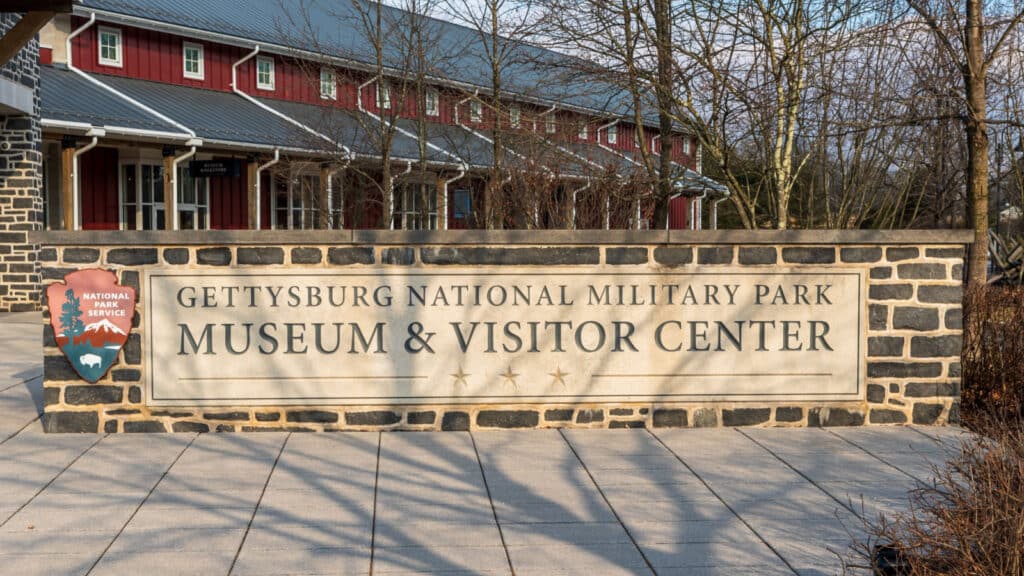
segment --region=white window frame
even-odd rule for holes
[[[120,68],[123,67],[123,38],[121,29],[103,26],[99,26],[97,35],[98,61],[100,65]],[[105,58],[103,55],[103,39],[104,35],[111,35],[116,38],[116,59]]]
[[[337,78],[334,70],[328,67],[321,67],[320,72],[320,98],[324,100],[337,100]],[[328,90],[324,90],[326,86]]]
[[[548,134],[556,134],[557,130],[556,122],[553,113],[547,116],[545,120],[545,132]]]
[[[390,110],[392,106],[390,86],[386,81],[384,82],[378,82],[376,86],[376,101],[379,110]]]
[[[425,112],[426,116],[436,117],[440,115],[440,98],[439,91],[430,87],[425,94],[424,102]]]
[[[256,57],[256,83],[257,89],[271,91],[275,91],[276,81],[276,68],[274,59],[267,57]],[[261,82],[260,75],[260,68],[261,64],[269,64],[269,83]]]
[[[470,121],[472,122],[479,123],[483,121],[483,110],[482,103],[477,100],[471,100],[470,103]]]
[[[509,118],[510,124],[512,128],[519,128],[521,125],[521,111],[518,105],[512,105],[509,109]]]
[[[617,125],[613,124],[606,129],[607,140],[609,144],[617,144]]]
[[[682,150],[683,154],[687,155],[691,155],[691,142],[689,137],[684,136],[682,139]]]
[[[204,45],[191,42],[183,42],[182,54],[183,60],[183,74],[184,78],[198,80],[204,80],[205,76],[205,64]],[[198,56],[197,60],[198,68],[198,72],[192,72],[188,71],[188,50],[196,50]]]
[[[580,126],[578,132],[578,139],[583,140],[587,140],[589,137],[589,132],[588,125],[585,121]]]

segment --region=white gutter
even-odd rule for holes
[[[272,166],[278,163],[280,159],[280,149],[274,149],[274,158],[266,163],[258,166],[255,172],[255,204],[255,229],[257,230],[261,229],[261,174],[263,170]]]
[[[443,188],[443,229],[447,230],[449,226],[448,212],[449,212],[448,208],[449,184],[465,177],[466,173],[465,167],[463,167],[455,177],[444,181]]]
[[[578,194],[590,188],[592,182],[588,181],[585,185],[578,189],[573,192],[572,200],[572,204],[571,223],[570,222],[571,229],[577,229],[576,221],[577,211],[577,198]]]
[[[174,158],[172,162],[172,171],[171,175],[172,191],[172,198],[165,197],[165,211],[169,212],[171,216],[171,230],[179,230],[180,223],[177,206],[178,184],[178,167],[179,163],[195,155],[197,147],[192,145],[190,151]]]
[[[610,230],[610,196],[606,196],[605,217],[605,223],[604,230]]]
[[[92,136],[91,142],[85,146],[76,149],[73,154],[72,163],[72,198],[73,214],[71,226],[71,230],[81,230],[81,223],[79,161],[81,155],[97,146],[99,137],[105,135],[101,129],[94,129],[89,131],[88,136]]]
[[[346,158],[351,158],[352,154],[350,149],[342,143],[336,141],[331,138],[263,103],[244,92],[239,88],[237,80],[237,70],[239,65],[256,56],[260,51],[260,45],[257,44],[251,52],[236,62],[232,66],[232,77],[231,84],[232,92],[265,111],[335,146],[340,148],[343,152]]]
[[[131,97],[98,80],[76,68],[73,63],[72,40],[92,26],[96,20],[96,12],[90,12],[89,20],[80,27],[69,34],[65,41],[66,57],[68,69],[93,84],[107,91],[165,122],[185,132],[180,137],[190,140],[196,139],[196,134],[191,129]]]
[[[179,141],[186,135],[178,133],[154,130],[140,129],[116,126],[94,126],[88,123],[47,119],[40,119],[40,125],[45,128],[50,128],[58,130],[77,131],[86,132],[94,128],[98,128],[103,130],[109,135],[114,135],[135,136],[144,138],[165,139]]]

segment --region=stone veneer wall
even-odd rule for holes
[[[294,264],[343,271],[367,266],[441,268],[447,265],[507,265],[512,266],[577,265],[582,267],[648,264],[654,268],[711,271],[724,265],[759,270],[776,265],[808,265],[867,270],[867,367],[865,397],[855,402],[682,403],[469,405],[284,407],[148,408],[143,399],[143,306],[138,305],[131,335],[117,362],[106,377],[93,386],[79,379],[58,348],[44,311],[45,430],[53,432],[111,432],[305,430],[460,430],[498,428],[583,427],[598,428],[907,424],[940,425],[959,421],[962,280],[964,247],[971,235],[958,231],[909,231],[905,232],[837,231],[749,232],[743,231],[451,232],[420,233],[343,231],[329,232],[80,233],[54,232],[40,234],[43,283],[59,281],[72,270],[99,267],[115,271],[121,283],[139,288],[142,275],[149,269],[278,268]]]
[[[0,149],[0,312],[37,310],[39,301],[40,279],[36,258],[38,247],[28,240],[29,232],[41,229],[43,206],[41,175],[42,154],[40,149],[41,135],[38,113],[39,107],[39,38],[35,38],[0,69],[0,77],[22,85],[34,91],[34,113],[30,116],[0,114],[0,143],[10,146],[7,150]],[[20,15],[0,12],[0,37],[20,20]]]

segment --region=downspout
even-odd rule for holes
[[[255,211],[256,215],[255,228],[257,230],[261,229],[261,175],[262,171],[278,163],[280,159],[280,149],[275,148],[274,153],[274,158],[266,163],[261,165],[257,166],[255,173]]]
[[[597,143],[600,148],[610,152],[614,154],[618,155],[618,152],[606,145],[602,143],[600,138],[600,134],[602,130],[606,130],[613,126],[617,125],[620,121],[620,119],[616,119],[609,123],[598,128],[596,133],[597,137]]]
[[[81,211],[79,167],[79,157],[86,152],[97,146],[99,137],[106,134],[101,130],[93,129],[86,134],[92,136],[91,142],[81,148],[76,149],[73,154],[72,163],[72,174],[73,184],[72,188],[73,196],[73,221],[72,230],[81,230]]]
[[[407,161],[406,169],[392,178],[388,193],[388,212],[391,230],[395,230],[394,219],[394,189],[395,181],[403,176],[410,174],[412,169],[412,161]]]
[[[73,63],[72,40],[92,26],[96,20],[95,12],[91,12],[88,21],[68,35],[65,41],[67,68],[91,83],[109,92],[165,122],[178,128],[185,133],[180,136],[190,140],[186,145],[202,145],[201,141],[197,140],[195,132],[182,124],[172,119],[131,97],[105,84],[76,68]]]
[[[231,84],[232,92],[265,111],[339,148],[343,151],[345,158],[351,158],[352,154],[349,148],[343,144],[334,140],[331,138],[263,103],[244,92],[238,87],[237,76],[238,66],[256,56],[260,51],[260,46],[257,44],[251,52],[236,62],[232,65],[232,77]]]
[[[178,167],[179,163],[195,155],[197,149],[196,146],[192,146],[190,151],[174,158],[172,162],[172,169],[171,180],[172,184],[173,198],[165,198],[165,210],[171,211],[172,230],[179,230],[179,216],[177,207],[178,199]]]
[[[346,158],[340,167],[328,171],[326,185],[328,213],[327,218],[328,229],[333,229],[334,226],[332,204],[333,206],[333,177],[346,169],[350,163],[350,159]],[[341,217],[344,218],[344,195],[342,195],[342,200],[339,211]]]
[[[573,192],[572,200],[571,225],[571,229],[577,229],[576,223],[577,207],[577,196],[582,192],[590,188],[592,182],[588,180],[586,184]]]
[[[443,187],[443,229],[447,230],[449,226],[448,214],[449,212],[448,208],[449,184],[465,177],[468,167],[464,164],[460,169],[459,173],[453,178],[445,180]]]
[[[718,229],[718,204],[730,198],[732,194],[727,190],[722,194],[721,198],[717,199],[712,203],[711,222],[711,229]]]

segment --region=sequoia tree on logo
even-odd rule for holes
[[[115,274],[105,270],[92,269],[73,272],[65,276],[65,282],[50,285],[47,289],[47,295],[51,322],[58,345],[78,374],[87,381],[94,383],[100,379],[116,361],[119,353],[127,339],[131,328],[134,312],[135,292],[134,288],[117,285]]]

